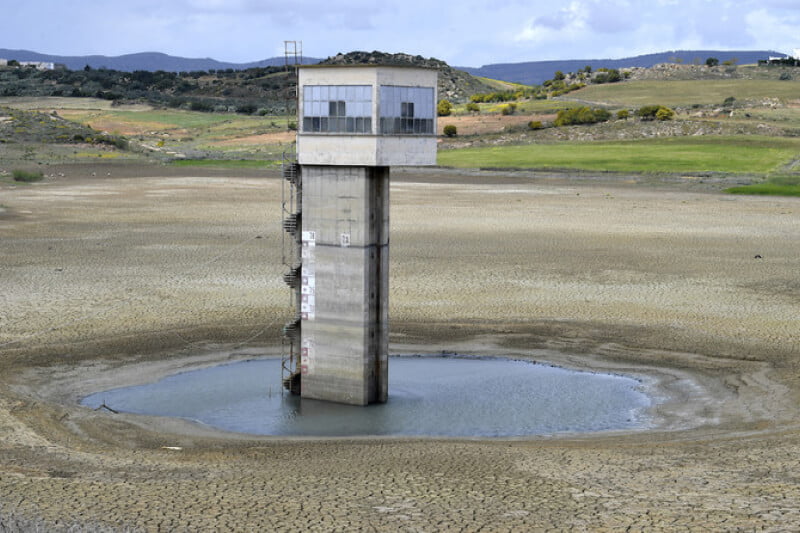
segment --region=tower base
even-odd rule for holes
[[[389,243],[389,167],[360,167],[303,165],[301,312],[301,397],[358,405],[386,402],[388,394],[388,291]]]

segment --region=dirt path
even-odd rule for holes
[[[636,179],[397,172],[392,187],[391,312],[393,353],[443,350],[487,354],[514,353],[577,367],[636,373],[647,378],[664,401],[653,415],[659,429],[653,431],[499,441],[400,439],[273,439],[224,434],[182,422],[89,411],[76,405],[81,394],[214,362],[275,353],[289,293],[280,280],[280,182],[274,174],[118,166],[77,169],[35,185],[0,185],[0,524],[7,529],[161,531],[305,529],[428,530],[636,529],[789,530],[800,527],[800,434],[797,424],[800,401],[800,285],[796,275],[800,246],[800,202],[796,199],[724,196],[689,183],[633,183]]]

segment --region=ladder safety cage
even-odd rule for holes
[[[299,165],[294,151],[283,152],[282,161],[282,198],[281,202],[282,220],[282,262],[285,269],[283,279],[290,289],[289,307],[292,319],[282,327],[282,353],[281,376],[282,384],[285,389],[294,394],[300,394],[300,300],[301,296],[300,283],[302,271],[301,242],[302,222],[302,184]]]
[[[281,377],[283,387],[293,394],[300,394],[300,332],[301,322],[300,315],[302,260],[301,240],[302,224],[302,183],[295,145],[282,155],[282,261],[285,269],[283,279],[290,289],[289,308],[292,319],[282,327],[282,354]],[[297,121],[298,97],[297,93],[298,79],[297,67],[303,63],[302,52],[302,41],[288,41],[284,42],[284,55],[287,78],[285,97],[285,108],[287,119],[287,130],[297,129]]]

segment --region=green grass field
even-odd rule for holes
[[[758,183],[744,186],[740,186],[727,189],[726,192],[733,194],[768,195],[779,196],[789,196],[800,197],[800,177],[773,177],[762,183]]]
[[[440,165],[465,168],[506,168],[573,169],[580,170],[649,173],[663,173],[719,172],[737,174],[769,174],[791,161],[800,151],[800,139],[742,136],[738,137],[684,137],[613,142],[598,142],[519,145],[473,148],[439,152],[438,160]]]
[[[798,99],[800,95],[800,83],[796,81],[730,79],[726,80],[647,81],[633,81],[621,83],[598,85],[592,85],[568,95],[567,99],[572,98],[608,105],[614,107],[640,107],[644,105],[656,104],[674,107],[689,107],[693,105],[722,105],[726,98],[733,96],[738,100],[760,100],[766,98],[775,98],[784,102]]]

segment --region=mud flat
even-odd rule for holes
[[[800,280],[800,200],[726,196],[692,178],[665,180],[442,172],[396,172],[392,180],[391,353],[446,352],[525,357],[573,367],[640,376],[660,398],[653,430],[527,439],[287,439],[228,434],[180,421],[92,411],[77,405],[80,396],[105,388],[144,382],[181,370],[276,353],[289,295],[280,278],[280,180],[272,174],[118,166],[66,169],[36,185],[0,184],[0,522],[7,529],[166,531],[287,529],[454,530],[606,529],[788,530],[800,527],[800,412]]]

